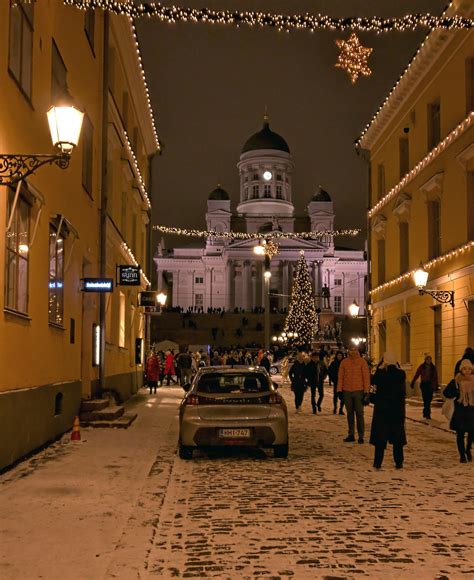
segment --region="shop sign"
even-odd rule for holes
[[[95,292],[102,293],[113,292],[113,278],[84,278],[81,280],[82,284],[82,288],[81,288],[83,292]]]
[[[140,266],[120,265],[118,266],[119,272],[118,281],[118,285],[125,286],[138,286],[141,284],[140,277],[140,273],[141,269]]]
[[[150,307],[156,308],[157,304],[157,292],[155,291],[144,291],[139,293],[139,306]]]

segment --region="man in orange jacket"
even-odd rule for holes
[[[370,371],[367,363],[360,355],[358,348],[354,346],[349,349],[349,356],[342,361],[339,368],[337,389],[338,393],[342,393],[347,412],[348,430],[348,435],[343,442],[355,442],[354,419],[354,413],[357,419],[358,443],[364,443],[364,397],[369,394],[370,386]]]

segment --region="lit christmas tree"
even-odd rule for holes
[[[288,313],[285,323],[285,331],[287,335],[293,333],[297,333],[297,338],[292,340],[294,345],[303,346],[310,345],[314,335],[317,319],[314,296],[307,264],[302,250],[293,283]]]

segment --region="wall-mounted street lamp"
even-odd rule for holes
[[[351,303],[348,309],[351,316],[351,317],[355,318],[359,316],[360,308],[360,307],[355,299],[354,300],[352,304]]]
[[[163,292],[159,292],[161,293],[158,293],[156,299],[158,304],[162,307],[164,307],[166,303],[167,299],[167,295]]]
[[[426,289],[426,285],[428,280],[428,273],[423,267],[421,263],[419,267],[414,273],[413,276],[415,284],[418,288],[420,295],[428,294],[438,302],[442,303],[451,304],[452,307],[454,307],[454,291],[434,290]]]
[[[53,106],[46,112],[53,145],[60,151],[55,154],[0,154],[0,185],[9,185],[14,184],[33,173],[40,167],[47,164],[55,164],[62,169],[66,169],[69,165],[71,154],[78,143],[81,131],[84,113],[73,106]]]

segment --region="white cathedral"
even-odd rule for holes
[[[319,187],[307,206],[308,217],[295,218],[292,197],[292,181],[294,166],[287,143],[281,136],[271,130],[266,116],[262,129],[250,137],[243,146],[238,164],[240,179],[240,202],[233,213],[228,192],[219,186],[208,195],[206,216],[207,230],[248,232],[265,234],[273,230],[288,232],[333,230],[335,216],[331,196]],[[228,240],[210,237],[202,247],[184,246],[165,251],[160,243],[155,259],[158,277],[158,290],[167,289],[169,306],[202,309],[215,308],[252,310],[265,304],[264,259],[254,253],[255,240]],[[347,314],[349,306],[355,299],[363,311],[365,300],[365,279],[367,264],[362,251],[338,247],[331,236],[317,239],[278,239],[278,253],[271,259],[270,300],[270,311],[283,310],[288,306],[294,272],[302,249],[310,271],[317,306],[323,307],[320,297],[323,284],[330,289],[330,307],[334,314]]]

